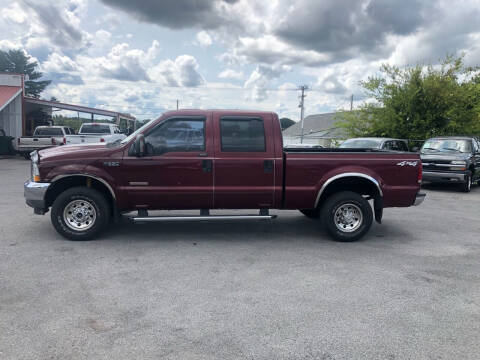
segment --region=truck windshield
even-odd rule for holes
[[[438,152],[456,152],[467,153],[471,152],[471,142],[467,140],[461,139],[430,139],[425,142],[421,149],[421,153]]]
[[[80,128],[79,134],[110,134],[110,127],[109,125],[97,124],[89,124],[87,125],[82,125],[81,130]]]
[[[340,148],[380,148],[381,144],[381,140],[375,139],[361,139],[357,138],[359,139],[349,139],[343,142],[339,147]]]
[[[38,128],[37,130],[36,128],[34,135],[39,136],[63,136],[63,133],[61,129],[59,128]]]

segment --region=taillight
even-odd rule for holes
[[[55,138],[51,138],[51,143],[52,145],[56,145],[56,142]]]
[[[66,145],[67,141],[65,136],[63,139],[63,144]]]
[[[418,173],[418,175],[417,180],[420,185],[422,182],[423,171],[423,167],[421,162],[419,162]]]
[[[102,138],[101,137],[100,142],[105,142],[105,140],[106,139]]]

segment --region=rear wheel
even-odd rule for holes
[[[85,187],[74,187],[60,194],[55,200],[52,206],[51,217],[52,224],[61,235],[71,240],[90,240],[100,233],[108,224],[110,217],[110,208],[105,198],[101,193],[94,189]]]
[[[299,210],[302,214],[309,218],[310,218],[314,219],[319,217],[320,215],[318,209],[302,209],[300,210]]]
[[[463,192],[470,192],[472,183],[472,175],[471,171],[467,171],[466,175],[465,176],[465,181],[466,182],[462,183],[461,188]]]
[[[350,242],[358,240],[370,229],[373,221],[373,213],[370,204],[358,193],[347,191],[343,191],[332,195],[327,199],[321,210],[321,220],[327,231],[336,241],[346,242]]]

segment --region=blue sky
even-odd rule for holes
[[[358,83],[377,73],[382,63],[404,66],[420,63],[434,64],[448,53],[463,54],[468,65],[480,64],[480,4],[478,0],[464,0],[453,3],[443,0],[300,0],[293,2],[285,0],[258,1],[254,0],[184,0],[168,1],[146,0],[23,0],[15,2],[0,0],[0,49],[21,48],[38,61],[45,77],[54,80],[43,96],[47,98],[54,96],[61,101],[101,107],[131,113],[140,118],[154,118],[165,110],[175,108],[177,98],[183,108],[241,108],[271,110],[298,121],[298,86],[306,83],[310,88],[306,100],[306,115],[349,108],[349,95],[354,94],[355,106],[366,100]]]

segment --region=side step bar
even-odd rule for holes
[[[191,216],[158,216],[136,217],[131,217],[134,223],[156,222],[173,221],[193,221],[216,220],[269,220],[274,219],[278,216],[274,215],[217,215],[197,216],[193,215]]]

